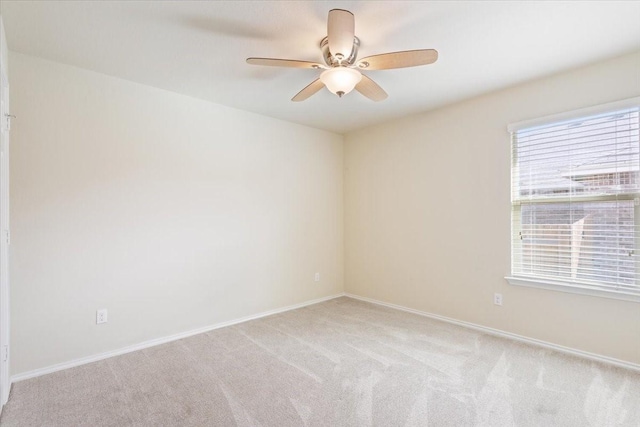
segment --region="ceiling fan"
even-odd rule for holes
[[[319,69],[324,70],[320,76],[293,97],[292,101],[297,102],[305,100],[326,86],[329,91],[341,97],[355,89],[366,97],[374,101],[381,101],[387,98],[387,93],[371,79],[362,73],[361,70],[381,70],[410,67],[430,64],[436,62],[439,53],[433,49],[424,49],[395,52],[369,56],[356,61],[360,41],[355,35],[355,25],[354,16],[350,11],[339,9],[329,10],[327,29],[327,36],[322,39],[320,45],[326,65],[308,61],[268,58],[249,57],[246,61],[250,64],[255,65]]]

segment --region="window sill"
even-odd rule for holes
[[[520,277],[507,276],[505,278],[510,285],[530,287],[577,294],[601,297],[620,300],[640,302],[640,295],[636,295],[622,292],[609,291],[600,289],[586,285],[541,279],[536,278]]]

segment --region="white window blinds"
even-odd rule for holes
[[[636,106],[564,121],[521,128],[512,132],[512,276],[548,280],[560,285],[595,289],[629,295],[640,296],[638,276],[638,256],[640,213],[639,201],[640,193],[640,108]]]

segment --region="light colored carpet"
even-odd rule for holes
[[[341,297],[331,301],[202,334],[193,337],[14,384],[10,399],[0,419],[2,426],[335,426],[640,426],[640,373],[604,365],[481,333],[407,313]]]

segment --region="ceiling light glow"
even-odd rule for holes
[[[358,71],[354,69],[345,67],[336,67],[326,70],[321,74],[320,79],[330,91],[340,97],[352,91],[362,78],[362,74]]]

